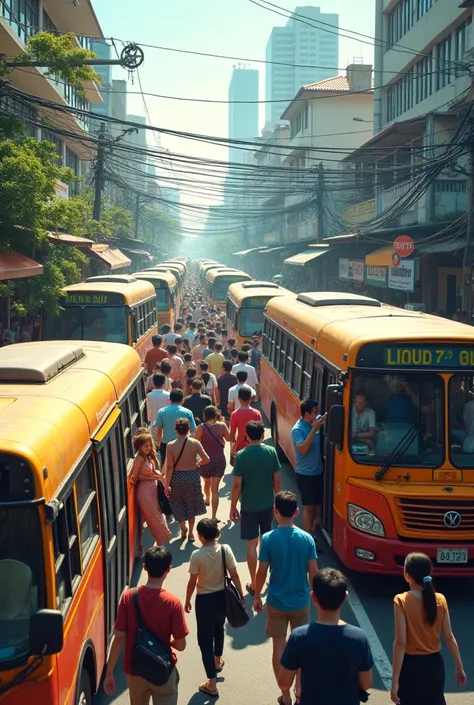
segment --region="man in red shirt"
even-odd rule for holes
[[[163,583],[171,569],[171,553],[162,546],[154,546],[145,553],[144,567],[148,575],[147,584],[138,588],[138,599],[141,612],[147,629],[151,632],[164,644],[172,647],[175,664],[177,660],[175,651],[183,651],[186,646],[186,637],[189,633],[182,604],[178,598],[163,589]],[[147,705],[153,698],[153,705],[178,705],[178,675],[176,667],[172,672],[168,682],[161,686],[155,686],[133,673],[131,665],[133,647],[138,629],[138,623],[131,589],[123,594],[120,602],[104,682],[104,690],[109,695],[114,695],[116,684],[113,672],[125,643],[124,669],[127,677],[131,705]]]
[[[250,406],[252,399],[252,390],[248,385],[243,385],[238,391],[238,397],[240,404],[240,408],[233,412],[231,416],[230,429],[230,433],[232,448],[232,454],[235,456],[237,452],[248,446],[248,439],[246,433],[246,426],[249,421],[262,421],[262,417],[260,412]]]
[[[153,373],[156,364],[167,358],[168,354],[165,350],[161,348],[162,342],[162,336],[152,336],[152,348],[148,350],[145,356],[143,364],[149,375]]]

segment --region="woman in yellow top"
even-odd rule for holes
[[[391,693],[392,702],[398,705],[446,705],[444,695],[445,672],[440,639],[442,633],[455,665],[455,680],[460,687],[465,685],[467,679],[463,667],[457,642],[452,631],[447,601],[444,595],[435,592],[431,577],[432,565],[430,558],[422,553],[411,553],[406,558],[404,566],[404,577],[410,587],[410,591],[394,596],[395,638],[393,648],[393,667]]]

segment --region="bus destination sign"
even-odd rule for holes
[[[65,305],[93,306],[122,305],[124,302],[122,294],[97,292],[73,292],[67,293],[63,301]]]
[[[364,367],[405,368],[418,369],[423,368],[474,369],[474,346],[452,344],[452,345],[441,344],[419,345],[387,345],[369,344],[362,348],[357,357],[357,364]]]
[[[258,307],[263,306],[264,308],[267,304],[269,299],[265,297],[254,297],[249,299],[246,303],[246,305],[248,305],[252,307]]]

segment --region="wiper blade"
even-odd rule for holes
[[[383,467],[378,470],[375,475],[375,480],[381,481],[390,468],[405,452],[416,438],[418,430],[418,422],[415,422],[408,430],[401,439],[388,458]]]

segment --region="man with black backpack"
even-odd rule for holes
[[[177,658],[174,651],[183,651],[186,646],[186,637],[189,633],[182,603],[178,598],[163,589],[163,583],[171,569],[171,553],[162,546],[154,546],[145,553],[144,568],[148,575],[147,583],[137,589],[129,589],[122,596],[119,607],[104,682],[104,691],[111,696],[115,690],[115,679],[113,673],[124,644],[125,648],[124,669],[127,675],[130,700],[131,705],[149,705],[151,697],[154,705],[178,705],[178,675],[176,667]]]

